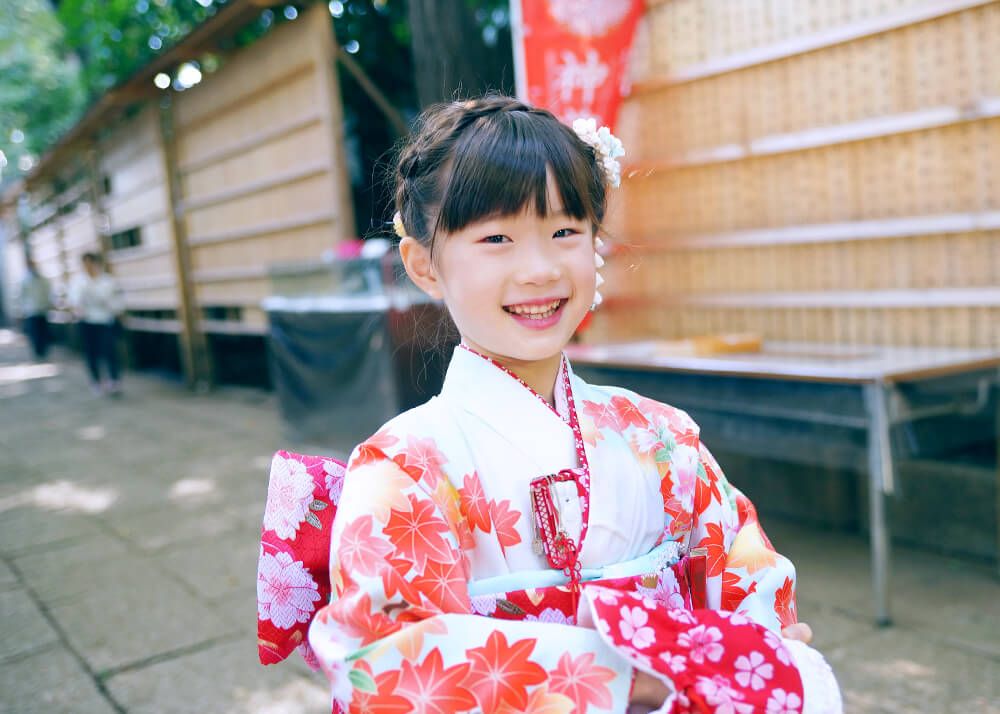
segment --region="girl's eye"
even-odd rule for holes
[[[492,244],[499,244],[509,240],[507,236],[496,234],[498,235],[493,235],[483,238],[481,242]]]
[[[554,238],[559,238],[568,237],[579,233],[579,231],[573,228],[564,228],[556,231],[553,235]]]

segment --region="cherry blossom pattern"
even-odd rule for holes
[[[679,645],[690,650],[690,659],[695,662],[701,664],[708,660],[716,663],[723,657],[724,649],[722,643],[722,632],[716,627],[711,627],[701,624],[679,635],[678,640]]]
[[[762,653],[753,650],[749,656],[741,655],[736,659],[735,666],[737,672],[735,676],[736,681],[744,687],[748,686],[754,690],[763,689],[767,681],[773,677],[774,669],[773,665],[766,661]]]
[[[788,692],[780,688],[775,688],[767,702],[766,707],[767,714],[800,714],[803,701],[799,695],[793,692]]]
[[[314,603],[320,599],[317,584],[300,561],[295,561],[290,554],[283,552],[273,555],[262,552],[259,562],[257,587],[258,607],[258,616],[260,620],[270,621],[276,626],[283,629],[290,629],[297,623],[308,622],[315,609]]]
[[[268,494],[263,521],[264,530],[273,530],[280,539],[294,540],[301,523],[306,520],[315,521],[313,525],[318,528],[320,522],[313,516],[311,520],[310,506],[314,503],[314,481],[301,461],[286,458],[279,453],[274,456],[271,467]]]
[[[647,612],[641,608],[624,605],[620,611],[621,615],[620,630],[623,639],[629,642],[637,649],[644,649],[650,646],[656,637],[652,628],[647,626],[648,618]]]

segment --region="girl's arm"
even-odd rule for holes
[[[381,711],[405,710],[405,703],[429,698],[440,710],[498,712],[574,704],[579,712],[625,711],[633,668],[593,631],[565,625],[495,620],[473,614],[468,593],[469,567],[463,544],[469,548],[455,492],[442,476],[431,484],[427,475],[415,477],[379,450],[367,444],[352,454],[333,530],[331,550],[331,575],[337,598],[315,616],[308,638],[332,684],[335,700]]]
[[[777,632],[797,622],[795,594],[795,569],[791,561],[776,552],[760,525],[755,508],[749,499],[729,483],[715,459],[704,444],[699,443],[699,453],[706,477],[697,483],[693,529],[690,542],[692,547],[701,547],[707,549],[707,607],[741,613]]]

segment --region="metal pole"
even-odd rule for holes
[[[890,424],[888,410],[888,389],[881,380],[864,385],[866,406],[869,414],[868,436],[870,541],[872,564],[872,576],[875,599],[876,625],[887,626],[891,624],[889,608],[890,550],[890,536],[886,513],[885,497],[893,493],[894,479],[890,437]]]

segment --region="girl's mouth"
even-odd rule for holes
[[[535,329],[542,329],[550,327],[558,322],[561,317],[561,311],[568,299],[554,299],[550,301],[539,303],[526,303],[504,306],[503,309],[515,319],[520,325]]]

